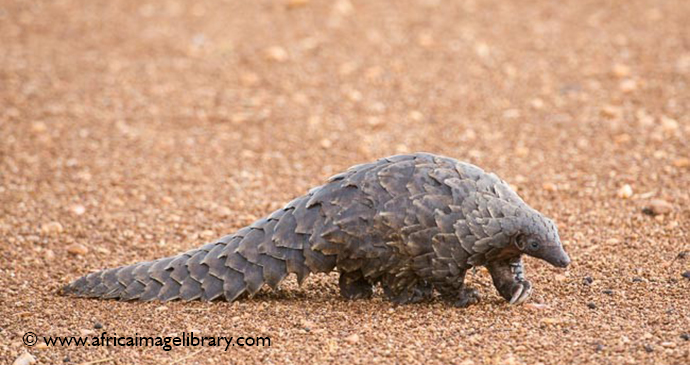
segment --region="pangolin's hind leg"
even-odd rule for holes
[[[464,308],[470,305],[478,303],[480,301],[480,297],[479,292],[475,289],[471,287],[465,287],[459,292],[453,304],[455,306]]]
[[[479,292],[474,288],[466,286],[464,282],[466,270],[462,270],[458,275],[448,276],[443,281],[439,280],[434,285],[435,289],[440,293],[442,298],[457,307],[466,307],[479,302],[480,298]]]
[[[492,262],[486,265],[492,277],[494,285],[501,296],[512,304],[521,304],[530,296],[532,289],[531,283],[524,278],[522,261],[519,257],[511,259]]]
[[[417,303],[431,299],[433,295],[433,287],[429,284],[425,282],[420,282],[414,285],[398,290],[393,289],[392,287],[385,282],[382,283],[385,296],[392,302],[398,304],[402,304]]]
[[[359,271],[347,272],[341,272],[339,279],[339,284],[341,296],[347,299],[361,299],[370,298],[373,293],[373,284],[363,277],[362,273]]]

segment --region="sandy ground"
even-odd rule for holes
[[[690,230],[690,3],[686,1],[371,1],[210,1],[0,0],[0,363],[9,364],[27,350],[40,364],[78,363],[123,364],[317,363],[620,364],[690,364],[690,281],[681,275],[689,270]],[[468,278],[484,294],[481,304],[458,310],[439,301],[396,307],[381,299],[349,302],[338,298],[336,275],[310,277],[301,288],[292,280],[280,290],[237,303],[129,303],[57,297],[56,288],[90,271],[176,254],[231,232],[274,210],[349,165],[410,151],[429,151],[472,162],[496,173],[515,186],[526,201],[558,222],[563,241],[575,262],[565,272],[528,258],[527,275],[536,287],[528,305],[509,307],[495,292],[482,268]],[[191,330],[205,335],[270,336],[271,347],[177,348],[168,352],[156,347],[26,347],[21,339],[28,330],[42,336],[99,333],[154,336],[176,334]],[[653,198],[670,202],[670,211],[654,217],[641,212]]]

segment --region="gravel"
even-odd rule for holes
[[[690,268],[688,259],[675,256],[689,250],[690,122],[690,2],[678,0],[658,2],[556,2],[404,0],[399,2],[347,0],[326,1],[71,1],[3,2],[0,8],[0,226],[0,364],[11,364],[26,351],[41,364],[58,364],[68,355],[72,363],[126,364],[379,363],[442,364],[689,364],[690,342],[678,337],[690,328],[690,281],[678,276]],[[475,163],[509,181],[529,204],[555,219],[573,263],[566,271],[527,258],[526,273],[535,289],[526,306],[510,307],[497,295],[484,268],[468,275],[468,281],[482,293],[482,302],[467,309],[452,308],[440,301],[399,307],[382,300],[379,291],[373,300],[343,301],[338,295],[336,274],[309,277],[300,288],[292,278],[278,292],[266,292],[237,303],[95,301],[56,296],[58,287],[90,271],[177,254],[250,224],[347,167],[384,156],[411,151],[430,151]],[[108,334],[153,336],[179,334],[191,328],[205,335],[271,336],[271,347],[194,348],[52,347],[40,349],[23,345],[22,336],[29,330],[41,335],[100,335],[93,322],[107,324]],[[639,211],[655,198],[671,203],[674,209],[650,218]],[[582,304],[596,302],[596,311]]]

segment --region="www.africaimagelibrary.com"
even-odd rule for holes
[[[106,332],[102,332],[99,336],[43,336],[44,343],[48,346],[105,346],[138,347],[142,346],[153,347],[160,347],[165,351],[170,351],[173,347],[221,347],[226,351],[231,347],[237,346],[241,347],[262,346],[271,346],[271,341],[270,337],[252,336],[245,337],[245,336],[236,337],[230,336],[199,336],[194,334],[194,332],[184,332],[179,336],[140,336],[136,334],[133,336],[118,336],[115,332],[111,335]],[[37,335],[33,337],[37,340]]]

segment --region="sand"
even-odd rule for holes
[[[76,0],[28,1],[0,1],[0,363],[10,364],[26,351],[40,364],[200,364],[401,363],[450,364],[690,364],[690,281],[681,275],[690,269],[690,207],[690,4],[686,1],[395,1],[130,1]],[[242,228],[349,166],[385,156],[424,150],[477,164],[507,180],[530,205],[555,219],[573,263],[566,271],[526,258],[526,274],[536,288],[527,305],[510,306],[498,296],[483,268],[467,277],[483,296],[480,304],[462,310],[440,301],[397,307],[378,296],[371,300],[345,301],[338,296],[337,274],[312,276],[299,288],[293,278],[277,292],[267,291],[238,303],[167,302],[129,303],[69,298],[56,295],[57,288],[87,272],[176,254]],[[118,335],[169,336],[189,331],[211,336],[270,336],[271,347],[181,347],[166,351],[158,347],[26,347],[21,340],[27,331],[41,336]],[[648,207],[653,198],[667,202],[656,217]]]

